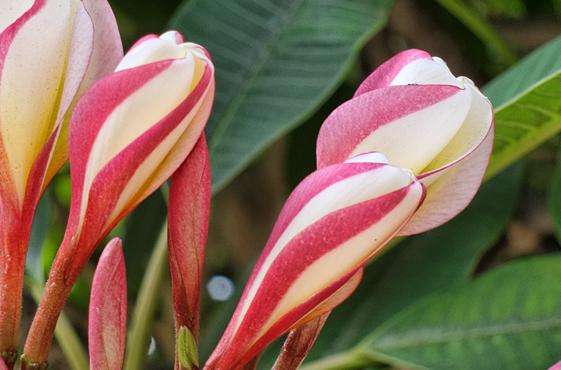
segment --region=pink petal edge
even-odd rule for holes
[[[112,370],[121,369],[124,358],[126,338],[127,304],[127,288],[125,263],[121,240],[116,238],[109,242],[101,256],[93,278],[89,310],[88,331],[90,366],[91,370]]]

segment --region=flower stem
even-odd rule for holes
[[[283,345],[281,352],[276,361],[272,369],[273,370],[297,370],[313,346],[323,327],[330,313],[330,311],[322,316],[320,316],[298,328],[290,332]]]
[[[57,269],[53,268],[46,285],[44,293],[28,334],[23,353],[22,360],[26,367],[31,369],[38,366],[45,366],[51,345],[57,321],[68,296],[72,288],[72,283],[67,282]]]
[[[352,351],[343,352],[333,355],[325,357],[319,360],[312,362],[301,367],[301,370],[343,370],[358,369],[372,364],[372,361],[366,358],[359,352],[350,350]]]
[[[14,363],[17,356],[17,350],[21,313],[23,279],[25,264],[25,255],[24,250],[19,248],[19,242],[17,248],[6,248],[5,254],[1,254],[0,273],[0,352],[3,359],[9,369],[13,368]]]
[[[160,287],[166,270],[167,260],[167,223],[164,223],[161,232],[154,250],[150,258],[146,272],[143,278],[132,318],[132,322],[128,337],[127,355],[124,370],[135,370],[143,368],[145,364],[145,360],[148,350],[148,345],[150,337],[150,331],[158,299],[160,295]]]
[[[87,354],[83,347],[79,337],[73,327],[69,319],[62,313],[60,316],[55,329],[55,336],[72,370],[87,370],[89,367]],[[40,301],[42,293],[42,285],[30,278],[26,279],[26,285],[34,299],[38,302]]]
[[[79,273],[90,257],[92,253],[75,253],[80,249],[76,246],[77,240],[71,233],[67,233],[63,239],[51,268],[38,308],[33,320],[27,336],[22,357],[22,363],[29,368],[46,365],[46,363],[53,338],[57,322],[75,281]]]

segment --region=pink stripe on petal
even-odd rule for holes
[[[8,370],[8,368],[5,363],[4,361],[0,356],[0,370]]]
[[[286,201],[284,206],[275,224],[262,255],[263,256],[267,255],[269,250],[273,248],[278,239],[292,220],[313,197],[331,185],[353,176],[379,168],[383,167],[385,164],[361,162],[363,163],[336,165],[317,172],[305,178],[292,193]]]
[[[302,304],[286,314],[262,335],[256,342],[252,344],[239,360],[235,362],[237,366],[242,366],[247,363],[258,354],[266,348],[266,346],[293,328],[301,324],[301,318],[305,317],[317,307],[329,300],[340,291],[351,294],[360,281],[360,276],[356,270],[349,273],[319,292]],[[225,355],[221,360],[223,366],[216,369],[227,370],[231,368],[227,366],[230,362]],[[352,290],[349,292],[346,291],[347,283]]]
[[[363,81],[354,94],[355,97],[363,94],[367,92],[389,86],[393,80],[406,65],[417,59],[431,59],[431,55],[424,51],[416,49],[409,49],[397,54],[382,64]]]
[[[200,287],[202,278],[210,212],[211,188],[210,163],[208,149],[205,137],[203,133],[192,151],[172,177],[169,194],[168,219],[169,263],[172,285],[172,291],[176,330],[181,326],[186,326],[198,340],[199,335]]]
[[[136,41],[129,49],[129,51],[139,46],[143,43],[150,40],[159,38],[159,35],[155,34],[147,34]]]
[[[548,370],[561,370],[561,361],[558,362],[550,367],[549,368]]]
[[[322,168],[332,164],[344,162],[353,152],[360,143],[379,128],[388,124],[398,119],[431,107],[462,91],[455,86],[439,85],[409,85],[407,86],[392,86],[375,90],[356,97],[343,104],[333,111],[323,123],[317,138],[317,167]],[[370,151],[382,151],[377,148],[370,148]],[[419,122],[420,126],[424,122]]]
[[[90,370],[117,370],[122,368],[125,350],[127,311],[127,288],[124,256],[120,240],[116,238],[109,242],[101,256],[93,278],[89,310],[88,331]]]

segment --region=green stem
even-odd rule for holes
[[[128,336],[127,353],[124,370],[135,370],[145,368],[146,357],[150,338],[150,334],[152,323],[160,293],[160,287],[166,270],[167,258],[167,223],[165,223],[162,228],[161,232],[154,250],[150,258],[146,272],[143,278],[132,318],[132,324]]]
[[[364,356],[360,351],[352,350],[321,358],[321,359],[303,365],[299,370],[347,370],[363,368],[372,365],[372,361]]]
[[[89,370],[89,365],[88,356],[83,346],[79,337],[73,327],[69,319],[62,313],[59,318],[55,330],[55,337],[63,352],[72,370]],[[26,284],[31,294],[36,302],[40,302],[41,297],[43,290],[41,285],[36,282],[31,278],[26,278]]]
[[[516,55],[510,48],[506,42],[486,20],[486,19],[475,10],[471,8],[461,0],[436,0],[438,3],[459,20],[469,29],[486,45],[496,53],[502,62],[509,66],[515,63],[517,59]]]

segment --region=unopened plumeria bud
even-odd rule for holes
[[[116,238],[108,243],[100,258],[93,278],[89,308],[88,327],[88,340],[90,367],[91,370],[111,370],[122,369],[125,351],[126,337],[127,307],[127,287],[125,263],[121,240]]]
[[[67,125],[71,109],[77,98],[97,79],[111,72],[122,57],[122,47],[114,16],[106,0],[3,0],[0,9],[0,222],[0,237],[3,242],[0,248],[0,352],[8,351],[16,346],[21,304],[21,290],[25,257],[33,215],[40,196],[51,179],[67,158]]]
[[[80,100],[73,113],[70,131],[70,163],[72,194],[70,212],[65,236],[52,266],[44,295],[30,330],[24,352],[28,361],[41,362],[46,360],[57,318],[76,278],[100,240],[126,215],[170,177],[186,158],[201,135],[210,113],[214,92],[214,69],[208,54],[201,46],[184,42],[179,32],[171,31],[160,36],[152,35],[143,38],[133,46],[117,67],[115,72],[98,81]]]
[[[376,153],[359,155],[343,163],[325,167],[308,176],[294,191],[287,201],[275,225],[263,253],[252,273],[236,310],[222,338],[205,368],[223,370],[240,368],[263,350],[266,345],[288,331],[327,313],[348,296],[360,281],[363,265],[381,250],[386,243],[409,221],[424,199],[423,185],[417,181],[410,171],[386,164],[383,156]]]
[[[318,168],[337,163],[361,153],[376,151],[386,154],[390,164],[410,169],[427,188],[427,197],[421,208],[400,233],[405,235],[422,232],[435,227],[451,219],[468,205],[481,183],[492,148],[494,132],[492,106],[468,78],[463,77],[455,78],[443,61],[419,50],[407,50],[395,56],[375,70],[360,86],[352,99],[338,107],[325,121],[320,131],[317,142],[317,156]]]
[[[199,337],[200,303],[200,294],[209,222],[211,194],[210,160],[206,140],[203,134],[187,159],[171,178],[168,207],[168,230],[169,250],[168,257],[171,276],[173,302],[176,333],[182,326],[187,328],[197,342]],[[180,368],[178,363],[175,368]]]

